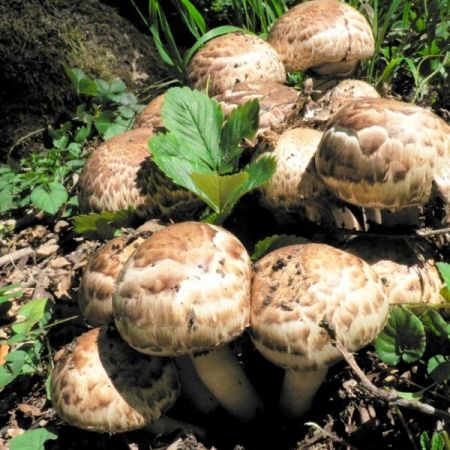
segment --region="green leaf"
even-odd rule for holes
[[[8,187],[0,191],[0,213],[2,213],[14,208],[14,203],[13,196],[11,192]]]
[[[422,315],[421,319],[425,327],[426,331],[435,335],[439,337],[446,337],[450,339],[450,324],[445,321],[445,320],[439,312],[433,309],[429,309]]]
[[[167,91],[161,111],[164,126],[177,137],[178,141],[183,144],[179,149],[180,156],[187,154],[195,155],[213,169],[219,169],[222,157],[220,150],[220,141],[221,129],[223,122],[223,113],[219,103],[215,100],[200,92],[192,90],[186,87],[180,88],[176,87]]]
[[[18,309],[19,320],[13,324],[12,323],[11,329],[16,333],[27,334],[44,316],[48,298],[41,298],[28,301]],[[21,316],[24,319],[20,319]]]
[[[105,130],[105,131],[102,135],[103,139],[106,141],[117,135],[118,135],[128,130],[129,126],[129,122],[127,125],[120,124],[118,123],[114,123]]]
[[[20,284],[11,284],[13,285],[9,285],[1,287],[0,288],[0,304],[11,300],[12,299],[22,298],[23,294]]]
[[[259,121],[259,104],[257,100],[253,100],[241,105],[234,109],[228,117],[222,131],[220,144],[224,155],[222,163],[225,164],[231,164],[235,168],[238,159],[242,151],[243,150],[238,148],[244,138],[253,139],[258,129]]]
[[[249,165],[245,171],[249,174],[248,180],[245,186],[244,185],[245,192],[249,192],[255,188],[260,186],[267,182],[274,174],[276,170],[276,162],[275,158],[271,156],[267,156],[259,159],[259,160]]]
[[[230,211],[233,205],[236,194],[247,180],[249,175],[244,172],[237,173],[237,174],[222,176],[215,174],[193,173],[190,176],[196,188],[195,193],[218,214]]]
[[[437,262],[436,265],[443,279],[446,284],[448,289],[450,289],[450,264],[448,263],[441,262]]]
[[[74,229],[76,233],[95,237],[99,237],[102,239],[112,239],[117,228],[132,226],[134,221],[134,208],[129,208],[129,209],[112,212],[104,211],[100,213],[93,213],[80,215],[73,217]]]
[[[52,182],[45,186],[45,187],[41,185],[35,188],[31,193],[31,201],[35,207],[44,211],[50,214],[56,214],[62,205],[66,202],[68,198],[68,194],[66,189],[61,183],[57,182]]]
[[[375,340],[375,348],[381,360],[390,365],[396,365],[402,359],[408,363],[416,361],[423,355],[426,345],[426,337],[424,327],[419,318],[410,311],[404,307],[399,306],[392,309],[387,323],[385,327]]]
[[[274,250],[290,245],[302,244],[307,242],[307,240],[303,238],[293,235],[288,235],[284,234],[278,235],[277,234],[265,238],[257,242],[255,246],[254,250],[251,256],[252,261],[256,261],[260,259],[265,255]]]
[[[46,450],[44,445],[48,440],[57,440],[57,435],[51,432],[44,428],[38,428],[40,429],[29,430],[24,433],[9,440],[9,446],[10,450]]]
[[[422,389],[422,390],[415,392],[410,392],[396,391],[399,396],[400,397],[404,399],[413,401],[417,401],[422,399],[424,394],[426,391],[426,389]]]
[[[450,380],[450,356],[439,355],[435,355],[429,359],[427,367],[427,371],[430,376],[438,383],[445,382]]]

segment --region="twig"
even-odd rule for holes
[[[3,266],[8,264],[12,264],[21,259],[27,257],[34,256],[35,254],[35,250],[34,250],[30,247],[26,247],[0,257],[0,267],[4,267]]]
[[[343,357],[359,379],[363,387],[372,397],[377,398],[388,403],[391,406],[395,406],[402,407],[420,412],[424,414],[437,417],[450,424],[450,414],[446,411],[436,408],[428,404],[415,400],[408,400],[400,397],[396,390],[393,389],[386,391],[377,387],[368,379],[366,375],[358,365],[354,357],[339,341],[333,340],[333,344]]]
[[[333,442],[338,444],[342,446],[345,446],[351,450],[358,450],[357,448],[350,444],[346,441],[338,436],[334,433],[332,433],[326,430],[314,422],[306,422],[304,425],[314,428],[326,437],[327,437],[333,441]]]
[[[395,407],[395,412],[405,430],[406,433],[411,443],[413,449],[415,450],[419,450],[419,449],[416,444],[414,437],[399,407]]]

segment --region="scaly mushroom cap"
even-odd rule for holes
[[[78,294],[78,299],[80,308],[82,315],[91,325],[96,326],[107,324],[112,321],[112,299],[115,289],[115,284],[121,270],[130,256],[145,239],[142,237],[136,236],[128,238],[123,236],[111,240],[96,252],[85,269],[82,277]]]
[[[359,60],[371,57],[374,51],[374,40],[372,31],[368,22],[356,9],[338,0],[315,0],[299,4],[281,16],[272,28],[267,41],[278,51],[285,66],[287,72],[298,71],[304,71],[310,68],[322,75],[348,76],[355,68]]]
[[[180,217],[189,216],[201,206],[201,202],[192,194],[176,185],[162,173],[152,160],[149,152],[148,141],[153,135],[153,130],[144,128],[138,128],[120,134],[105,142],[95,149],[86,163],[80,176],[78,197],[81,211],[86,212],[116,211],[134,206],[138,215],[144,217],[159,215],[166,215],[170,217]]]
[[[447,134],[449,128],[443,120],[427,110],[414,105],[387,99],[372,99],[367,98],[349,102],[332,118],[316,153],[316,170],[332,193],[343,200],[355,205],[372,208],[400,209],[424,204],[429,199],[439,155],[450,154],[450,140]]]
[[[137,116],[134,123],[134,128],[149,128],[153,130],[163,129],[164,127],[161,116],[161,109],[164,99],[165,94],[161,94],[148,103],[148,104]]]
[[[445,301],[439,292],[444,285],[434,262],[430,246],[426,240],[422,239],[407,240],[399,238],[382,239],[365,236],[361,236],[351,240],[344,250],[363,259],[368,262],[384,284],[385,291],[391,304],[416,303],[425,303],[436,304]]]
[[[339,201],[330,194],[316,172],[314,158],[323,133],[317,130],[308,128],[294,128],[285,131],[273,140],[268,139],[263,143],[264,150],[258,158],[269,155],[274,156],[277,162],[276,171],[274,175],[269,181],[259,188],[261,204],[278,214],[279,222],[284,222],[283,213],[298,213],[305,218],[315,223],[319,223],[325,226],[334,226],[352,229],[359,228],[358,222],[347,207],[339,205]]]
[[[82,335],[55,355],[55,366],[51,380],[51,393],[53,406],[60,417],[69,424],[89,431],[116,433],[141,428],[154,422],[174,404],[178,395],[179,385],[176,370],[171,360],[143,355],[131,349],[118,335],[116,331],[104,327],[90,330]]]
[[[340,359],[340,354],[331,343],[328,333],[321,324],[327,325],[335,331],[336,339],[350,351],[355,351],[372,341],[383,327],[388,315],[388,302],[383,292],[383,287],[376,274],[367,263],[353,255],[323,244],[300,244],[275,250],[264,257],[256,264],[252,288],[251,311],[251,336],[258,350],[273,363],[287,370],[314,370],[331,365]]]
[[[342,80],[334,87],[325,93],[325,95],[319,99],[318,104],[322,109],[327,111],[330,116],[336,113],[346,104],[356,98],[366,97],[375,98],[380,98],[380,95],[374,87],[364,81],[351,79],[345,79],[347,80]]]
[[[210,41],[194,55],[187,69],[187,76],[190,86],[201,91],[207,87],[211,96],[219,94],[232,87],[237,83],[241,82],[264,81],[271,81],[284,84],[286,77],[285,69],[276,51],[267,43],[258,37],[241,33],[231,33],[216,38]]]
[[[133,348],[145,353],[167,356],[205,351],[234,339],[249,325],[249,312],[251,268],[248,254],[237,238],[227,231],[217,226],[193,222],[185,222],[170,226],[155,233],[140,246],[127,262],[119,278],[113,302],[113,309],[116,325],[121,335]]]
[[[225,115],[229,114],[237,107],[251,100],[258,100],[260,105],[259,124],[258,134],[269,129],[278,129],[283,128],[290,117],[295,113],[296,109],[299,92],[292,88],[281,84],[269,81],[253,81],[251,82],[244,82],[235,84],[232,88],[217,96],[216,97],[220,104]]]

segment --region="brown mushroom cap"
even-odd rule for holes
[[[447,135],[448,125],[441,119],[429,111],[414,105],[387,99],[372,99],[367,98],[349,102],[332,118],[316,153],[316,167],[319,174],[332,193],[343,200],[355,205],[372,208],[400,209],[424,204],[429,199],[439,154],[450,153],[450,140]]]
[[[112,321],[112,299],[115,289],[115,284],[121,270],[130,256],[145,239],[142,237],[136,236],[129,238],[122,236],[110,241],[98,250],[94,255],[85,269],[82,277],[78,294],[78,299],[80,308],[82,315],[91,325],[96,326],[107,324]]]
[[[52,403],[58,415],[65,421],[74,426],[92,431],[116,433],[141,428],[159,419],[163,413],[173,405],[178,395],[179,386],[176,370],[171,360],[143,355],[131,349],[123,342],[115,331],[104,327],[90,330],[79,337],[73,342],[57,353],[55,357],[55,366],[51,380]]]
[[[285,69],[276,51],[267,43],[256,36],[240,33],[231,33],[216,38],[210,41],[194,55],[187,69],[187,76],[190,86],[201,91],[208,86],[209,95],[217,95],[232,87],[239,82],[264,81],[272,81],[278,83],[284,83],[286,76]]]
[[[347,79],[345,80],[341,80],[336,86],[329,90],[319,99],[318,104],[322,109],[327,111],[330,115],[330,116],[338,112],[345,104],[354,99],[363,97],[380,98],[380,95],[374,87],[364,81],[352,79]]]
[[[281,225],[288,220],[284,213],[297,213],[304,219],[327,226],[334,226],[354,229],[359,227],[357,220],[346,206],[339,205],[339,201],[330,194],[316,172],[314,158],[323,133],[317,130],[308,128],[293,128],[285,131],[272,140],[267,139],[263,145],[264,150],[259,157],[270,155],[275,157],[277,165],[275,174],[269,181],[259,188],[261,203],[275,213]]]
[[[217,226],[193,222],[185,222],[170,226],[155,233],[140,246],[128,261],[120,275],[113,301],[113,308],[116,325],[123,338],[134,348],[145,353],[160,355],[190,354],[205,351],[230,341],[240,335],[249,324],[249,310],[251,267],[247,252],[237,238],[227,231]]]
[[[134,128],[149,128],[153,130],[163,129],[164,127],[161,116],[161,108],[163,104],[165,94],[161,94],[153,99],[148,104],[137,116],[134,123]]]
[[[337,340],[343,344],[349,351],[354,351],[368,344],[382,330],[388,314],[388,302],[383,292],[383,287],[376,274],[367,263],[353,255],[323,244],[299,244],[278,249],[268,254],[257,262],[252,287],[251,314],[251,336],[257,348],[264,356],[275,364],[286,369],[302,371],[317,369],[331,365],[341,358],[339,351],[332,345],[330,337],[321,324],[326,323],[335,331]]]
[[[268,41],[279,53],[287,71],[304,71],[310,68],[323,75],[332,74],[346,76],[353,71],[358,61],[371,57],[374,51],[374,40],[372,31],[368,22],[356,9],[338,0],[314,0],[299,4],[280,17],[270,31]]]
[[[296,110],[299,92],[292,88],[272,81],[252,81],[248,82],[237,83],[231,88],[216,97],[226,115],[230,114],[232,110],[248,101],[255,99],[259,101],[260,108],[259,121],[259,133],[269,129],[279,129],[285,126],[288,120]]]
[[[153,130],[144,128],[138,128],[120,134],[105,142],[95,149],[87,161],[80,176],[78,194],[80,209],[84,212],[116,211],[134,206],[139,216],[166,215],[170,217],[181,217],[188,216],[201,207],[202,203],[192,194],[176,185],[159,170],[152,160],[149,152],[148,141],[153,135]]]
[[[346,251],[360,257],[370,264],[372,268],[383,282],[386,294],[391,304],[418,303],[438,304],[444,301],[440,291],[444,284],[435,265],[431,248],[428,242],[424,239],[407,240],[400,238],[383,239],[366,236],[360,236],[351,240],[345,248]]]

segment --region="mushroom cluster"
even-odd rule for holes
[[[406,243],[401,239],[384,240],[365,236],[349,239],[340,249],[317,242],[286,246],[269,252],[252,266],[245,246],[226,229],[211,224],[189,221],[170,225],[152,233],[115,238],[99,250],[87,265],[79,289],[80,311],[89,324],[101,327],[89,331],[57,354],[52,384],[53,401],[59,416],[73,425],[96,431],[118,432],[142,427],[160,419],[181,391],[189,403],[206,415],[221,407],[240,421],[249,422],[265,412],[264,396],[256,390],[230,344],[246,332],[263,357],[286,371],[281,388],[279,407],[282,414],[292,419],[306,414],[329,368],[340,359],[334,340],[353,352],[372,342],[387,320],[389,304],[418,302],[439,303],[442,284],[428,243],[418,240]],[[256,193],[261,206],[272,212],[279,226],[300,228],[306,220],[323,229],[367,230],[367,216],[383,222],[414,222],[420,208],[435,194],[450,203],[450,127],[441,118],[418,106],[381,97],[373,87],[359,80],[342,80],[318,100],[316,114],[302,117],[301,93],[285,85],[287,71],[311,70],[324,79],[346,77],[354,73],[359,60],[371,57],[375,43],[369,23],[358,11],[338,0],[313,0],[299,4],[280,17],[271,30],[267,42],[255,36],[235,32],[215,38],[198,51],[189,65],[187,78],[191,86],[205,90],[219,101],[225,114],[248,100],[260,100],[260,128],[248,161],[271,155],[278,162],[274,177]],[[163,94],[152,101],[135,120],[135,128],[112,139],[94,150],[81,175],[79,198],[82,211],[115,211],[133,206],[141,217],[162,216],[172,219],[191,217],[200,201],[165,177],[152,161],[146,144],[155,131],[164,127],[160,113]],[[100,407],[93,407],[93,399],[100,398]]]

